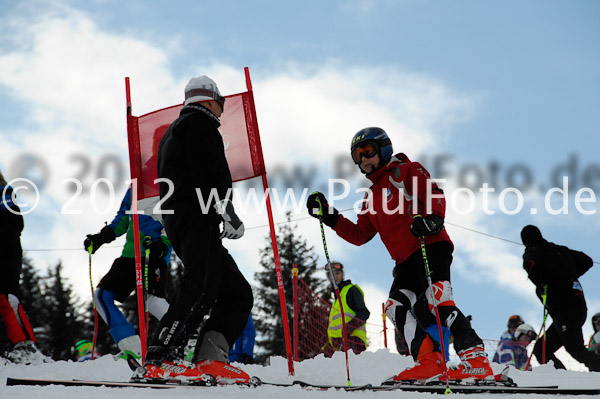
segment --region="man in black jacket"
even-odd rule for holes
[[[543,295],[547,295],[545,305],[553,322],[547,329],[545,355],[543,351],[543,339],[539,339],[532,350],[541,364],[544,359],[553,361],[556,368],[565,368],[561,361],[557,359],[554,354],[562,345],[572,357],[585,365],[592,371],[600,371],[600,357],[585,348],[583,339],[582,328],[587,316],[587,308],[582,287],[578,280],[593,264],[592,259],[583,252],[575,251],[563,246],[557,245],[544,239],[540,231],[536,226],[528,225],[523,228],[521,234],[522,241],[525,246],[523,267],[528,274],[529,279],[535,284],[538,297],[543,301]]]
[[[165,229],[176,253],[183,262],[185,269],[183,277],[171,301],[169,309],[161,321],[148,349],[143,378],[149,380],[161,378],[198,379],[204,374],[210,374],[221,380],[248,382],[248,374],[229,365],[228,356],[229,349],[243,330],[253,305],[252,290],[231,256],[222,244],[222,238],[238,239],[244,234],[244,225],[235,213],[231,201],[232,180],[219,127],[225,101],[212,79],[203,76],[190,80],[185,89],[185,103],[178,119],[170,125],[160,142],[158,153],[158,177],[163,179],[159,185]],[[209,311],[211,316],[202,325],[191,367],[182,360],[187,333],[195,331]],[[221,221],[224,228],[220,232]]]

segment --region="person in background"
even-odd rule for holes
[[[582,328],[587,316],[587,308],[582,287],[578,278],[594,265],[592,259],[585,253],[552,243],[544,239],[540,230],[536,226],[528,225],[522,229],[521,236],[525,249],[523,256],[523,267],[529,278],[535,286],[537,295],[545,306],[552,319],[552,323],[547,329],[544,339],[538,340],[534,346],[533,352],[540,364],[552,360],[555,368],[565,369],[564,365],[554,354],[560,347],[564,346],[567,352],[575,359],[584,364],[592,371],[600,371],[600,356],[593,352],[588,351],[584,344]]]
[[[229,358],[230,362],[237,362],[245,364],[255,364],[254,353],[254,349],[256,334],[255,326],[253,321],[252,314],[250,314],[246,326],[238,339],[234,343],[229,353]]]
[[[523,324],[524,322],[523,318],[521,316],[517,315],[514,315],[510,316],[507,322],[507,330],[502,333],[500,338],[501,342],[502,340],[506,340],[511,341],[514,337],[514,333],[519,325]]]
[[[496,353],[494,357],[494,361],[498,363],[497,357],[498,353],[502,351],[505,344],[513,345],[514,337],[514,333],[516,329],[519,325],[523,324],[524,322],[523,318],[519,315],[512,315],[508,318],[507,325],[507,330],[502,333],[498,342]]]
[[[101,279],[94,293],[97,312],[110,329],[110,333],[120,350],[116,357],[125,359],[130,356],[137,360],[141,358],[141,341],[135,327],[128,321],[123,313],[116,305],[115,301],[122,303],[136,290],[136,273],[134,239],[133,225],[129,213],[132,202],[130,187],[122,200],[119,210],[111,223],[105,226],[96,234],[88,234],[83,244],[85,249],[93,254],[104,244],[114,241],[118,237],[126,233],[126,242],[120,257],[115,259],[110,269]],[[163,227],[161,223],[150,215],[139,214],[140,244],[143,263],[147,261],[148,267],[148,289],[147,304],[149,313],[160,320],[166,312],[169,306],[166,298],[166,285],[167,265],[170,259],[172,249],[169,240],[163,233]],[[145,249],[149,250],[149,256],[146,260]]]
[[[589,346],[589,350],[594,352],[600,356],[600,312],[593,315],[591,319],[592,326],[594,332],[590,338]]]
[[[537,335],[532,326],[522,322],[514,331],[513,336],[510,340],[502,340],[494,356],[493,361],[500,364],[506,364],[511,365],[520,370],[524,370],[528,360],[527,347],[530,343],[536,339]],[[527,370],[532,370],[531,364],[530,364]]]
[[[16,194],[0,172],[0,270],[2,274],[0,281],[0,316],[6,326],[8,338],[13,345],[12,350],[7,355],[7,359],[13,363],[26,364],[37,364],[53,361],[40,352],[36,345],[37,340],[29,320],[19,300],[19,284],[22,267],[22,250],[20,237],[24,227],[24,220],[16,200]]]
[[[92,359],[92,349],[93,345],[90,340],[84,339],[86,340],[81,340],[77,342],[75,346],[75,350],[78,356],[77,362],[83,362]],[[94,359],[100,358],[101,354],[94,349]]]
[[[337,262],[331,262],[332,273],[329,270],[329,265],[325,266],[327,277],[331,280],[331,274],[333,274],[340,295],[344,313],[344,320],[346,324],[347,343],[349,351],[351,349],[355,354],[359,354],[367,348],[366,321],[369,317],[370,313],[365,304],[363,291],[357,284],[353,284],[350,279],[346,280],[343,263]],[[329,357],[336,351],[344,350],[342,320],[342,315],[339,302],[336,296],[330,312],[328,330],[327,328],[328,341],[323,348],[324,354]]]

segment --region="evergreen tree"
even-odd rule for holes
[[[28,317],[33,328],[44,326],[45,323],[44,316],[46,304],[42,292],[41,279],[37,271],[33,265],[31,259],[24,257],[23,260],[18,296],[21,303],[28,316]]]
[[[45,321],[46,307],[47,306],[43,291],[43,278],[39,276],[37,269],[33,265],[31,258],[24,257],[23,260],[18,296],[27,315],[37,339],[42,342],[47,338],[48,328]]]
[[[257,345],[259,349],[256,355],[257,361],[263,362],[271,356],[286,356],[285,340],[283,332],[283,325],[273,251],[270,234],[265,237],[265,245],[260,251],[260,264],[262,270],[254,274],[258,285],[254,290],[255,296],[253,314],[257,336]],[[281,225],[278,229],[277,240],[283,279],[290,331],[293,340],[293,286],[292,269],[295,264],[298,269],[298,276],[312,288],[317,293],[326,295],[328,281],[313,276],[317,269],[318,256],[314,253],[314,248],[308,246],[306,240],[296,233],[297,226],[291,224],[291,213],[287,212],[287,223]]]
[[[45,288],[46,307],[47,311],[45,320],[49,328],[49,332],[48,343],[49,347],[47,352],[56,360],[76,359],[76,355],[72,349],[76,342],[80,341],[81,333],[84,329],[85,323],[77,311],[79,307],[77,304],[77,299],[74,295],[71,286],[65,282],[62,276],[62,264],[60,261],[53,269],[49,268],[48,272],[49,278]]]

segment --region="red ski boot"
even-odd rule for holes
[[[214,360],[202,360],[195,364],[196,371],[202,375],[210,375],[214,377],[219,384],[250,384],[251,380],[249,375],[243,371],[225,362]]]
[[[408,368],[393,378],[392,381],[397,382],[403,382],[421,380],[426,380],[437,375],[444,373],[444,366],[445,360],[440,352],[434,351],[423,356],[419,359],[417,359],[415,366]]]
[[[459,355],[461,362],[458,366],[450,368],[448,371],[448,376],[450,380],[461,380],[469,378],[473,378],[479,380],[494,375],[485,351],[483,345],[478,345],[459,352]]]
[[[143,367],[137,367],[130,381],[137,382],[172,383],[202,385],[212,385],[216,384],[215,378],[211,377],[200,370],[192,363],[186,361],[180,358],[178,352],[175,348],[156,346],[149,347],[145,362]]]
[[[132,378],[132,381],[140,381],[160,383],[167,382],[185,384],[212,385],[216,382],[213,377],[198,369],[195,365],[183,360],[163,360],[160,364],[150,363],[145,364],[140,373],[136,372]]]

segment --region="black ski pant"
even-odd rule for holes
[[[565,369],[564,364],[556,357],[554,353],[563,346],[572,357],[579,362],[584,364],[592,371],[600,371],[600,356],[589,350],[585,347],[583,338],[582,327],[585,322],[587,315],[587,310],[584,307],[580,308],[571,308],[551,315],[553,321],[546,331],[545,356],[546,363],[552,360],[556,369]],[[539,338],[534,347],[533,352],[541,365],[543,361],[543,337]]]
[[[424,330],[432,319],[430,315],[425,314],[423,303],[421,300],[429,286],[427,280],[422,251],[418,249],[407,260],[396,265],[393,272],[394,280],[388,296],[402,304],[396,307],[394,320],[396,328],[403,332],[413,358],[417,360],[423,342],[427,337],[433,344],[434,350],[440,351],[439,345]],[[454,337],[454,347],[457,352],[483,343],[471,326],[464,314],[454,305],[443,306],[439,305],[438,308],[441,324],[447,326],[451,331]],[[439,281],[450,281],[450,268],[452,261],[452,244],[445,242],[439,242],[425,246],[433,285]],[[417,322],[415,326],[409,332],[406,325],[408,312],[412,313]]]
[[[150,346],[180,346],[185,344],[182,333],[196,331],[206,315],[210,312],[210,316],[202,327],[202,332],[214,331],[223,334],[230,347],[241,334],[246,324],[253,305],[253,297],[251,287],[238,268],[234,260],[222,244],[219,234],[219,219],[217,215],[194,214],[175,210],[175,214],[167,216],[164,221],[164,227],[176,253],[184,264],[184,273],[172,299],[168,311],[161,320]],[[198,336],[198,343],[202,343],[202,336]]]

